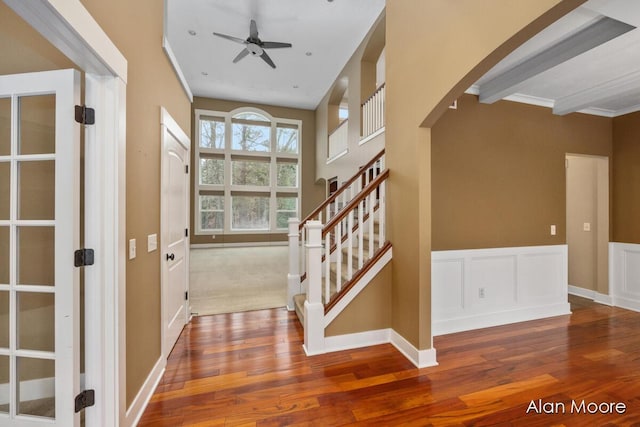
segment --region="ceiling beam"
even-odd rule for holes
[[[631,30],[636,27],[617,20],[602,16],[594,20],[558,41],[546,49],[506,70],[480,86],[480,103],[492,103],[517,92],[520,85],[529,79],[562,63],[594,48]]]
[[[640,69],[617,78],[573,94],[557,99],[554,104],[553,113],[557,115],[563,115],[581,110],[596,105],[617,99],[621,96],[633,93],[640,93]]]

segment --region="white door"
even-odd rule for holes
[[[80,426],[79,415],[75,413],[74,398],[79,393],[80,379],[79,326],[79,271],[74,265],[74,253],[79,244],[80,127],[74,120],[74,106],[80,100],[80,74],[72,69],[47,72],[0,76],[0,426]]]
[[[162,230],[161,240],[162,244],[162,295],[163,317],[163,354],[167,358],[186,323],[189,315],[188,294],[188,257],[189,188],[189,150],[190,142],[188,137],[166,111],[162,108],[162,202],[162,212],[161,216]]]

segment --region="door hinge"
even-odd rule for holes
[[[75,251],[74,256],[74,263],[75,267],[89,266],[94,264],[94,249],[81,249]]]
[[[75,397],[75,412],[77,413],[86,408],[92,406],[94,406],[95,402],[95,391],[92,389],[88,390],[83,391]]]
[[[95,124],[95,109],[84,106],[76,105],[75,108],[75,121],[83,125],[91,125]]]
[[[185,173],[188,174],[189,172],[189,165],[185,165]]]
[[[188,291],[185,291],[185,300],[188,300]]]
[[[189,237],[189,232],[188,228],[185,228],[185,237]]]

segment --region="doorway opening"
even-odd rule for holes
[[[605,157],[573,154],[566,154],[566,234],[568,249],[568,279],[571,293],[597,300],[605,300],[609,298],[608,269],[609,215],[609,158]]]

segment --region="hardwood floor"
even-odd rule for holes
[[[139,426],[220,426],[225,425],[258,426],[307,425],[328,426],[353,424],[383,426],[407,425],[426,426],[472,425],[477,426],[640,426],[640,313],[600,305],[571,296],[573,315],[441,336],[434,339],[439,366],[418,370],[390,344],[306,358],[302,349],[303,331],[295,315],[282,309],[199,317],[186,327],[168,361],[167,369],[140,422]],[[616,413],[622,408],[603,405],[610,402],[627,405],[623,414]],[[595,405],[605,412],[612,409],[614,413],[588,413]]]

